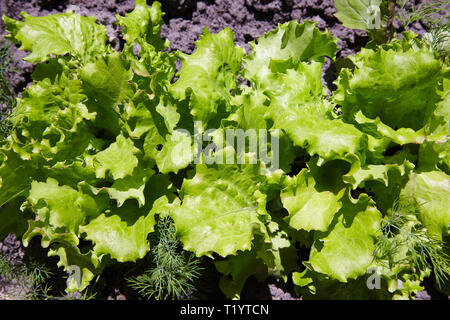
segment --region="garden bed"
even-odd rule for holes
[[[248,55],[251,50],[249,42],[253,41],[281,24],[296,19],[302,22],[308,20],[315,21],[320,32],[327,30],[338,39],[336,58],[344,58],[357,52],[369,42],[370,38],[366,31],[345,28],[335,16],[336,10],[333,1],[293,0],[235,0],[229,1],[162,0],[162,10],[165,14],[161,35],[170,41],[169,52],[180,51],[191,55],[195,50],[195,43],[200,37],[205,26],[214,34],[227,27],[234,31],[234,42],[245,49]],[[125,43],[120,29],[116,24],[116,14],[123,16],[134,9],[134,0],[100,0],[96,1],[80,0],[48,0],[16,1],[0,0],[0,13],[14,19],[21,19],[19,14],[23,11],[34,16],[45,16],[70,10],[83,16],[95,16],[99,23],[107,27],[107,37],[113,48],[119,51],[123,48]],[[55,296],[64,290],[66,273],[56,266],[57,258],[46,258],[47,250],[40,247],[38,239],[34,239],[26,249],[20,240],[12,234],[0,243],[0,251],[14,264],[20,264],[27,255],[47,266],[52,273],[51,282],[53,289],[50,293]],[[131,266],[128,262],[122,265],[107,267],[102,274],[102,279],[97,287],[96,297],[102,299],[136,299],[140,297],[130,287],[123,277]],[[301,295],[295,294],[293,281],[284,283],[270,276],[264,283],[259,283],[255,277],[250,277],[242,291],[241,299],[270,299],[279,300],[302,299]],[[225,299],[218,287],[220,276],[211,261],[205,258],[201,260],[202,274],[195,283],[196,291],[186,296],[192,299]],[[12,45],[11,52],[13,71],[7,72],[7,78],[16,93],[19,94],[32,82],[31,75],[36,65],[22,60],[26,54]],[[335,65],[327,58],[322,74],[322,82],[329,90],[334,90],[337,77]],[[431,280],[424,283],[425,289],[416,295],[415,299],[444,299],[448,297],[435,289]],[[410,25],[408,29],[420,35],[425,34],[427,24],[420,20]],[[1,281],[0,286],[0,298],[18,285],[13,281]],[[400,24],[395,23],[393,27],[399,32],[404,31]],[[3,22],[0,29],[2,38],[6,33]],[[305,253],[303,248],[297,248],[299,256]],[[180,62],[176,67],[180,70]]]

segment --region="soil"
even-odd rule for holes
[[[249,51],[251,46],[247,44],[280,24],[294,19],[301,21],[308,19],[315,21],[320,30],[328,29],[332,35],[338,38],[338,57],[344,57],[357,51],[369,41],[367,32],[351,30],[342,26],[334,16],[336,11],[332,0],[203,0],[160,0],[163,11],[167,13],[164,17],[165,24],[162,30],[162,36],[170,40],[171,44],[170,49],[191,53],[195,50],[195,43],[205,26],[209,27],[210,32],[215,33],[227,27],[235,32],[235,43]],[[20,12],[24,11],[35,16],[43,16],[70,10],[85,16],[95,16],[99,22],[107,27],[109,40],[115,49],[120,49],[124,42],[116,25],[116,14],[124,15],[134,9],[134,0],[0,0],[0,13],[16,19],[20,19]],[[271,280],[261,285],[250,279],[244,290],[242,298],[283,300],[295,299],[291,286],[283,286]],[[31,81],[31,75],[34,65],[21,60],[26,54],[13,48],[13,66],[17,72],[8,74],[10,82],[18,95]],[[0,243],[0,251],[15,261],[21,261],[25,252],[20,240],[10,235]],[[329,88],[336,77],[333,67],[329,63],[324,66],[323,81]],[[106,297],[110,299],[125,299],[126,295],[116,288],[105,289]],[[223,298],[220,293],[209,288],[200,293],[198,298]],[[446,298],[432,290],[421,292],[417,299]],[[420,22],[416,22],[409,28],[422,35],[426,28]],[[3,22],[0,23],[0,37],[5,35]],[[0,295],[2,292],[2,285],[0,281]]]
[[[172,50],[179,50],[186,53],[192,53],[195,49],[195,44],[206,25],[214,33],[227,27],[235,32],[235,43],[249,51],[251,47],[248,43],[274,28],[279,24],[295,19],[301,21],[309,19],[317,22],[318,28],[322,30],[328,28],[332,35],[338,38],[338,44],[339,48],[338,57],[344,57],[358,50],[365,45],[369,38],[366,32],[348,29],[342,26],[334,16],[336,11],[333,0],[231,0],[205,0],[201,1],[189,0],[161,0],[163,11],[167,13],[164,18],[165,24],[162,30],[162,36],[170,40]],[[5,0],[0,0],[0,13],[16,19],[20,19],[20,12],[24,11],[35,16],[43,16],[69,10],[85,16],[95,16],[99,22],[107,27],[109,39],[115,49],[119,49],[123,43],[119,28],[115,25],[116,19],[116,14],[124,15],[134,9],[134,0],[19,0],[15,1]],[[18,72],[10,75],[12,85],[19,93],[31,80],[30,75],[33,69],[32,64],[21,60],[26,54],[14,49],[14,66]],[[419,22],[412,24],[411,29],[422,35],[425,31],[425,27]],[[325,73],[329,84],[333,80],[332,71]],[[0,35],[4,35],[3,21],[0,26]]]

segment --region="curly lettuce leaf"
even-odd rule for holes
[[[198,256],[206,255],[211,256],[214,252],[224,257],[235,253],[239,250],[250,250],[255,232],[259,233],[263,226],[260,219],[267,214],[265,207],[265,197],[258,189],[264,178],[260,174],[260,166],[251,164],[233,165],[210,165],[202,164],[196,166],[195,176],[190,179],[185,179],[181,191],[182,205],[174,209],[173,217],[177,230],[177,234],[185,249],[192,251]],[[221,157],[225,155],[234,155],[233,151],[228,147],[216,153],[215,157]]]
[[[251,41],[252,53],[244,58],[244,63],[243,76],[249,80],[258,88],[269,88],[272,86],[271,79],[272,74],[284,71],[291,68],[295,69],[299,62],[313,60],[321,61],[326,56],[334,58],[337,48],[336,41],[327,30],[323,33],[316,28],[316,23],[311,21],[306,21],[300,25],[297,21],[292,21],[283,24],[274,30],[257,39],[256,43]]]
[[[417,130],[410,128],[400,128],[396,130],[382,122],[379,117],[372,119],[365,116],[363,112],[359,109],[354,116],[354,119],[357,123],[358,127],[369,135],[369,142],[371,145],[370,150],[381,152],[384,152],[389,144],[390,141],[400,145],[404,145],[412,143],[415,144],[422,144],[426,139],[426,133],[424,128]]]
[[[436,108],[436,103],[441,99],[437,89],[445,71],[440,61],[428,50],[411,48],[405,51],[401,49],[396,50],[392,49],[386,50],[379,48],[375,50],[363,49],[354,57],[353,61],[356,66],[352,71],[343,68],[337,81],[337,89],[333,96],[336,103],[342,106],[343,117],[346,121],[360,123],[368,122],[367,118],[374,120],[379,132],[399,144],[414,143],[422,143],[426,137],[424,128]],[[359,111],[363,114],[358,116]]]
[[[193,160],[192,140],[188,131],[175,129],[180,121],[181,117],[170,99],[167,99],[167,92],[160,90],[161,97],[155,101],[149,99],[147,95],[143,93],[139,95],[140,98],[136,99],[134,104],[130,104],[128,110],[129,119],[128,122],[130,130],[133,130],[132,135],[138,134],[144,137],[143,149],[145,161],[154,161],[161,173],[167,173],[171,172],[178,173],[178,171],[188,166]]]
[[[154,231],[155,221],[153,215],[149,213],[147,209],[139,209],[137,205],[133,202],[127,202],[123,207],[115,209],[113,207],[110,214],[102,214],[89,222],[89,224],[80,227],[80,231],[86,233],[86,239],[93,241],[94,245],[94,252],[99,256],[108,254],[119,262],[132,261],[143,258],[150,249],[147,239],[148,234]]]
[[[27,196],[31,182],[30,176],[32,176],[36,169],[30,162],[22,160],[19,155],[9,148],[1,148],[0,153],[0,207],[12,200],[20,196]]]
[[[183,65],[179,73],[179,79],[171,86],[170,91],[177,99],[182,100],[189,97],[190,111],[195,120],[202,121],[205,128],[208,122],[223,114],[230,111],[230,90],[236,89],[237,85],[237,76],[241,68],[242,59],[245,53],[244,49],[233,44],[233,32],[227,28],[216,34],[210,34],[206,27],[200,40],[196,42],[197,48],[193,55],[179,54],[181,60]]]
[[[108,55],[99,57],[94,61],[87,64],[78,71],[80,80],[83,80],[83,87],[84,91],[89,98],[85,103],[89,110],[97,114],[95,125],[99,127],[109,130],[115,135],[119,134],[120,128],[119,117],[120,113],[119,107],[135,95],[133,86],[130,82],[133,75],[129,62],[122,58],[119,53],[113,53]]]
[[[80,226],[80,232],[86,233],[86,239],[90,240],[94,243],[93,252],[102,259],[107,255],[120,262],[135,261],[144,257],[150,249],[150,244],[148,240],[148,235],[154,231],[155,219],[155,214],[168,215],[178,203],[174,195],[174,190],[167,176],[159,175],[155,175],[149,179],[148,183],[144,192],[145,200],[145,205],[140,207],[137,201],[127,201],[119,208],[111,205],[108,210],[95,218],[90,220],[87,224]]]
[[[414,167],[414,165],[410,162],[406,160],[401,164],[379,164],[375,165],[369,164],[362,167],[354,168],[350,173],[346,174],[343,178],[345,182],[351,184],[353,190],[359,187],[363,188],[366,181],[378,181],[384,184],[386,188],[395,183],[392,178],[395,177],[400,177],[407,176]]]
[[[345,123],[340,119],[335,117],[333,113],[333,105],[324,99],[324,89],[321,84],[321,71],[322,63],[312,61],[310,64],[300,63],[297,70],[290,69],[284,74],[278,74],[273,80],[273,86],[265,91],[271,101],[267,117],[273,120],[273,127],[284,131],[296,146],[305,148],[310,155],[317,155],[326,160],[339,159],[346,159],[348,155],[362,154],[367,145],[367,137],[359,130],[355,126]]]
[[[354,204],[348,200],[344,202],[342,209],[338,212],[329,228],[326,232],[316,232],[314,236],[314,243],[312,247],[309,260],[307,263],[314,271],[328,275],[330,278],[345,282],[349,279],[355,279],[366,273],[373,260],[373,252],[375,248],[375,239],[378,234],[379,226],[381,219],[381,214],[371,203],[368,197],[366,196],[361,198]]]
[[[419,219],[431,234],[441,240],[448,235],[450,219],[450,210],[448,204],[450,189],[450,177],[446,174],[440,171],[432,171],[430,172],[414,173],[410,175],[410,179],[404,188],[401,193],[401,197],[411,200],[418,204],[419,212]]]
[[[22,11],[21,15],[25,21],[19,21],[3,16],[3,19],[6,25],[6,30],[10,32],[8,38],[13,42],[21,45],[20,50],[29,51],[31,53],[23,59],[30,62],[47,61],[51,55],[64,55],[68,54],[82,63],[86,63],[93,60],[98,56],[111,51],[106,44],[107,37],[105,27],[96,23],[96,19],[92,17],[85,17],[69,12],[51,15],[43,17],[34,17]]]
[[[158,167],[161,172],[164,173],[172,172],[177,173],[181,169],[185,168],[193,161],[194,155],[192,148],[192,141],[191,136],[184,132],[176,131],[171,134],[172,135],[167,135],[162,148],[160,151],[155,152],[155,159]]]
[[[140,207],[144,206],[146,201],[145,199],[144,190],[147,182],[152,175],[153,175],[154,171],[150,169],[144,169],[138,166],[134,169],[132,174],[120,179],[115,180],[111,187],[104,187],[100,188],[90,187],[93,193],[98,194],[102,191],[106,191],[109,195],[110,198],[116,200],[117,204],[117,207],[121,207],[127,199],[136,199]]]
[[[260,90],[255,90],[247,86],[241,86],[242,92],[238,95],[234,96],[231,101],[232,105],[238,109],[227,118],[228,121],[236,122],[236,126],[245,130],[251,129],[255,130],[262,129],[266,129],[270,127],[267,123],[266,114],[269,110],[268,106],[270,102],[269,98]]]
[[[93,157],[94,165],[96,168],[96,174],[97,178],[105,178],[107,172],[112,176],[114,180],[122,179],[133,174],[134,169],[137,167],[139,162],[137,156],[141,151],[135,147],[132,140],[121,135],[119,135],[114,143],[113,143],[106,149],[98,153]]]
[[[88,146],[93,136],[86,123],[96,118],[96,113],[91,113],[84,104],[87,97],[83,92],[81,81],[69,78],[66,74],[59,74],[52,78],[46,78],[32,85],[22,93],[22,98],[18,100],[18,104],[11,117],[14,128],[10,136],[14,149],[23,159],[40,158],[50,161],[61,161],[74,158],[82,154]]]
[[[295,234],[286,222],[283,221],[272,216],[273,220],[267,223],[266,224],[268,235],[258,238],[253,248],[256,250],[258,258],[267,266],[267,271],[268,275],[282,280],[286,283],[291,272],[299,270],[297,249],[291,244],[296,241],[293,239]]]
[[[168,40],[164,41],[160,36],[160,31],[163,24],[164,23],[162,18],[164,15],[161,10],[161,4],[157,1],[153,2],[152,6],[148,9],[146,0],[135,0],[135,9],[124,17],[116,14],[117,22],[122,28],[123,38],[129,43],[147,43],[152,45],[155,50],[159,51],[169,46]]]
[[[80,292],[87,288],[91,281],[102,271],[105,266],[92,252],[82,254],[79,249],[75,246],[56,244],[48,251],[48,257],[59,257],[59,260],[57,264],[58,267],[62,267],[67,272],[71,272],[75,271],[75,274],[71,274],[72,276],[69,281],[66,290],[67,293],[72,293],[78,291]],[[81,273],[77,273],[77,268]],[[76,277],[79,276],[79,279]]]
[[[288,210],[289,216],[287,219],[291,227],[297,230],[301,229],[308,231],[315,230],[326,231],[333,219],[334,215],[338,212],[342,205],[340,199],[343,195],[346,189],[342,189],[338,194],[334,194],[330,191],[326,190],[321,190],[317,185],[312,175],[304,168],[298,175],[287,182],[287,187],[281,191],[280,197],[284,207]]]
[[[41,171],[42,175],[48,178],[52,178],[58,181],[62,184],[70,187],[77,190],[80,183],[85,183],[93,185],[98,184],[99,182],[95,174],[95,170],[94,166],[89,165],[79,159],[72,162],[59,162],[54,165],[50,166],[42,166]]]
[[[78,233],[78,227],[86,222],[89,218],[98,216],[106,207],[107,203],[102,199],[97,201],[89,195],[66,186],[59,186],[58,181],[48,177],[47,182],[42,182],[32,181],[31,188],[28,198],[29,203],[33,206],[34,211],[38,213],[38,220],[47,223],[56,228],[62,228],[70,232]]]

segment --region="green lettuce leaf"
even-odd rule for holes
[[[244,63],[243,76],[249,80],[258,88],[271,88],[273,85],[271,77],[272,73],[283,72],[288,68],[296,69],[299,62],[304,61],[315,60],[322,61],[325,55],[333,59],[337,50],[337,42],[328,31],[321,33],[316,27],[316,23],[311,21],[307,21],[301,24],[296,21],[292,21],[280,25],[277,29],[270,32],[261,37],[256,42],[251,42],[252,49],[252,53],[244,58]]]
[[[129,113],[132,117],[128,122],[130,129],[134,129],[133,135],[137,132],[141,135],[145,134],[143,148],[145,161],[154,161],[161,173],[177,172],[182,169],[188,166],[193,160],[192,140],[189,131],[180,129],[175,129],[181,118],[170,98],[167,97],[167,92],[160,90],[162,96],[156,101],[151,100],[144,94],[140,94],[145,98],[139,99],[139,103],[133,111],[132,105]]]
[[[87,121],[95,120],[96,114],[90,112],[84,104],[86,97],[82,91],[82,81],[70,79],[66,74],[59,74],[52,79],[46,78],[32,85],[22,93],[22,98],[18,100],[18,104],[11,117],[14,128],[10,136],[15,150],[23,159],[40,158],[49,161],[62,161],[73,158],[82,154],[88,146],[93,136],[88,127]]]
[[[104,178],[107,171],[115,179],[113,180],[122,179],[127,176],[131,176],[134,170],[138,165],[139,161],[136,155],[140,153],[139,149],[135,147],[132,140],[121,135],[119,135],[114,143],[113,143],[106,149],[100,152],[93,157],[94,164],[96,168],[96,174],[97,178]]]
[[[273,128],[283,130],[296,146],[305,148],[310,155],[317,155],[326,160],[339,159],[346,159],[348,155],[362,154],[367,145],[367,137],[359,130],[355,126],[345,123],[340,119],[335,117],[333,113],[334,106],[324,99],[324,90],[320,79],[322,63],[316,62],[300,63],[297,70],[287,70],[286,74],[278,74],[273,80],[273,88],[265,90],[271,101],[267,117],[273,120]]]
[[[153,175],[154,171],[150,169],[143,169],[139,166],[134,169],[132,174],[120,179],[115,180],[111,187],[107,187],[97,188],[90,186],[91,190],[94,194],[98,194],[102,191],[106,191],[109,195],[111,199],[117,200],[117,207],[121,207],[127,199],[136,199],[141,207],[145,205],[145,199],[144,190],[147,182],[152,175]]]
[[[38,213],[39,220],[48,223],[56,228],[64,228],[68,231],[77,233],[78,227],[86,222],[88,218],[97,216],[105,209],[107,204],[103,201],[97,201],[90,196],[66,186],[59,186],[58,181],[48,177],[47,182],[42,182],[32,181],[31,188],[28,200],[33,207],[34,211]]]
[[[247,86],[241,86],[242,91],[239,95],[233,96],[231,102],[233,106],[238,109],[227,118],[228,121],[236,122],[236,126],[245,130],[252,129],[254,130],[271,128],[267,123],[266,114],[269,110],[268,106],[270,102],[269,98],[260,90],[255,90]]]
[[[253,250],[256,250],[257,256],[267,267],[267,273],[268,275],[287,282],[291,273],[299,270],[297,249],[292,245],[295,241],[295,234],[287,223],[279,219],[275,216],[272,216],[273,220],[267,223],[266,224],[268,234],[264,237],[258,237]]]
[[[401,165],[397,164],[389,164],[381,165],[383,164],[374,165],[370,164],[351,171],[353,172],[348,173],[343,177],[344,181],[351,184],[353,189],[360,187],[364,187],[366,181],[378,181],[384,184],[387,188],[394,183],[392,180],[393,177],[398,177],[407,176],[414,167],[414,165],[410,162],[406,160]]]
[[[75,246],[56,244],[49,251],[48,256],[51,257],[59,256],[58,267],[62,267],[65,271],[69,272],[75,271],[67,285],[66,292],[71,293],[78,291],[82,291],[87,288],[96,275],[100,274],[106,264],[102,264],[96,256],[90,252],[84,254]],[[81,272],[78,274],[76,273],[77,268]],[[76,279],[78,275],[79,279]]]
[[[124,17],[117,15],[117,22],[122,28],[122,33],[125,40],[130,43],[136,42],[137,43],[147,43],[152,45],[155,49],[159,51],[169,46],[168,40],[164,41],[160,36],[161,27],[164,23],[162,19],[164,15],[161,11],[161,3],[155,1],[150,8],[147,8],[147,0],[135,0],[135,9]]]
[[[63,229],[59,229],[55,228],[48,223],[48,221],[43,221],[35,219],[35,220],[28,221],[28,228],[24,234],[22,238],[24,247],[28,247],[32,239],[38,235],[41,239],[41,246],[44,248],[49,248],[50,246],[58,243],[66,246],[77,246],[79,243],[79,239],[77,235],[73,232],[67,232]],[[43,215],[48,214],[48,209],[46,213],[43,209],[42,210],[37,214]]]
[[[193,55],[179,54],[181,60],[183,65],[179,73],[179,79],[171,86],[170,90],[177,99],[182,100],[188,97],[190,98],[190,111],[196,121],[203,121],[204,128],[210,121],[222,113],[229,111],[231,98],[230,91],[236,89],[237,83],[237,76],[241,68],[242,59],[245,53],[244,49],[234,45],[233,40],[233,32],[227,28],[216,34],[210,34],[206,27],[200,40],[196,42],[197,48]]]
[[[327,232],[316,232],[308,263],[314,271],[328,275],[330,278],[345,282],[349,279],[355,279],[366,273],[373,260],[373,254],[375,247],[375,241],[381,220],[381,214],[371,203],[368,197],[362,197],[354,204],[348,200],[343,203],[343,207],[337,214]]]
[[[20,49],[26,51],[30,51],[30,54],[23,59],[32,62],[47,61],[51,55],[62,55],[69,54],[82,63],[94,60],[98,56],[110,51],[106,44],[106,27],[97,24],[95,18],[91,17],[85,17],[69,12],[41,17],[34,17],[22,11],[21,15],[25,21],[19,21],[3,16],[7,31],[11,32],[7,37],[13,42],[21,45]]]
[[[188,166],[193,160],[194,154],[192,148],[192,141],[191,136],[184,132],[176,131],[171,134],[172,135],[167,135],[163,146],[161,150],[154,153],[156,162],[159,169],[162,173],[175,172],[176,174],[179,170]]]
[[[152,214],[150,214],[147,208],[140,209],[135,202],[128,202],[120,208],[115,209],[111,207],[111,212],[106,214],[102,214],[89,222],[89,224],[80,227],[80,231],[86,233],[86,239],[93,241],[95,254],[100,257],[108,254],[119,262],[132,261],[143,258],[150,248],[147,238],[149,233],[154,231],[155,220]]]
[[[190,179],[185,179],[181,191],[182,205],[174,209],[173,217],[177,230],[177,234],[185,249],[192,251],[198,256],[206,255],[211,256],[214,252],[224,257],[235,253],[239,250],[250,250],[255,231],[259,234],[264,227],[259,219],[267,215],[265,208],[265,197],[258,189],[264,178],[260,174],[260,166],[251,164],[235,165],[210,165],[202,164],[196,166],[195,176]],[[215,156],[233,155],[234,151],[227,147],[223,151],[219,151]]]
[[[133,73],[130,67],[130,63],[122,58],[119,53],[112,53],[112,54],[98,57],[95,61],[85,65],[79,72],[79,76],[83,83],[83,88],[89,99],[85,102],[90,111],[98,113],[95,124],[99,127],[109,130],[116,135],[120,132],[119,117],[120,112],[119,107],[134,95],[134,90],[133,86],[130,82]]]
[[[388,136],[393,135],[405,136],[403,143],[420,143],[424,140],[413,140],[406,135],[414,136],[414,132],[423,129],[436,108],[436,104],[440,99],[437,89],[439,83],[442,79],[444,70],[439,60],[435,59],[431,52],[424,49],[403,51],[385,50],[378,48],[377,50],[363,49],[353,58],[356,68],[352,71],[343,68],[337,81],[338,88],[334,95],[334,101],[342,107],[343,117],[348,121],[353,121],[359,110],[367,118],[380,120],[377,124],[381,133],[387,132]],[[402,143],[400,138],[394,142]]]
[[[36,169],[28,162],[23,160],[14,152],[10,149],[2,148],[0,150],[0,198],[0,207],[19,196],[27,196],[30,188],[31,181],[30,177]]]
[[[334,215],[338,212],[342,205],[340,199],[343,195],[346,189],[342,189],[337,195],[327,190],[323,190],[319,189],[312,175],[304,168],[296,177],[287,182],[287,187],[283,189],[280,195],[283,206],[288,210],[289,214],[288,221],[290,226],[297,230],[302,229],[308,231],[315,230],[326,231],[333,219]]]
[[[334,2],[337,12],[335,16],[342,22],[345,27],[355,29],[359,29],[367,31],[375,29],[382,29],[385,16],[381,14],[382,10],[382,0],[335,0]]]
[[[450,189],[450,177],[444,173],[439,171],[430,171],[432,172],[415,173],[411,174],[409,181],[401,192],[401,197],[411,200],[418,204],[419,212],[419,219],[431,234],[439,239],[445,238],[448,234],[450,219],[450,210],[448,205],[448,201]]]
[[[102,214],[91,220],[86,224],[80,227],[80,232],[86,233],[86,238],[94,242],[93,252],[101,259],[107,255],[120,262],[135,261],[144,257],[150,249],[150,244],[148,240],[149,234],[154,231],[155,219],[154,215],[158,214],[167,216],[171,213],[175,206],[179,205],[179,201],[175,198],[174,189],[167,176],[161,175],[155,175],[149,179],[148,183],[144,192],[145,205],[140,207],[137,201],[127,201],[119,208],[112,206]]]

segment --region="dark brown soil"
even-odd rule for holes
[[[358,50],[368,41],[367,32],[350,30],[342,26],[334,16],[335,10],[332,0],[318,1],[314,0],[208,0],[161,0],[163,11],[167,13],[164,18],[166,24],[162,30],[162,35],[171,41],[171,49],[191,53],[195,48],[195,42],[199,37],[204,27],[208,26],[211,32],[217,32],[227,27],[235,32],[235,42],[250,51],[248,42],[253,40],[282,23],[295,19],[303,20],[308,19],[318,22],[318,28],[322,30],[328,28],[333,35],[339,39],[338,45],[340,49],[337,56],[345,56]],[[0,13],[19,20],[21,10],[35,16],[42,16],[68,10],[87,16],[95,16],[100,24],[107,25],[109,40],[117,50],[123,42],[118,29],[115,25],[116,19],[115,14],[123,15],[133,10],[135,0],[19,0],[15,1],[5,0],[0,0]],[[21,60],[25,53],[15,51],[15,66],[19,73],[11,75],[11,82],[19,93],[29,82],[32,65]],[[418,22],[413,25],[412,29],[420,33],[424,32],[424,27]],[[4,35],[4,28],[3,23],[0,28],[0,35]]]

